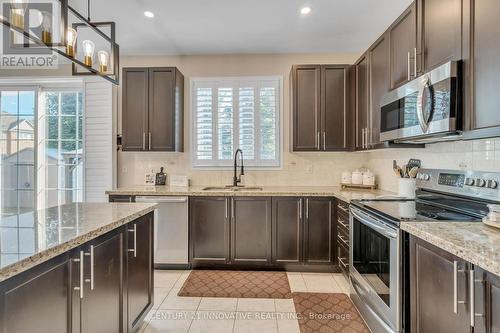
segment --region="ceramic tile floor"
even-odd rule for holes
[[[184,297],[178,297],[177,293],[189,275],[189,271],[164,271],[156,270],[155,275],[155,293],[154,306],[144,322],[141,332],[148,333],[195,333],[222,333],[226,332],[233,333],[255,332],[264,333],[292,333],[299,332],[298,322],[294,315],[294,305],[292,299],[255,299]],[[287,273],[292,292],[348,293],[348,283],[342,274],[316,273],[294,273]]]

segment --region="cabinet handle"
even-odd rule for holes
[[[344,207],[340,205],[337,206],[338,208],[339,209],[345,213],[349,214],[347,213],[349,213],[348,208]]]
[[[415,46],[414,51],[414,77],[416,78],[418,74],[417,71],[417,49]]]
[[[151,149],[152,137],[152,135],[150,131],[148,134],[148,148]]]
[[[465,271],[463,270],[458,270],[458,262],[454,260],[453,267],[453,294],[454,300],[453,298],[454,310],[454,314],[458,314],[458,304],[464,304],[467,302],[463,301],[459,301],[458,298],[458,272],[462,273]]]
[[[320,150],[321,149],[320,142],[320,133],[318,130],[317,135],[317,146],[318,148],[316,149]]]
[[[343,243],[349,248],[349,242],[346,240],[345,239],[342,235],[338,235],[338,239]]]
[[[79,272],[79,286],[73,288],[78,291],[79,291],[79,295],[80,299],[83,299],[84,295],[84,252],[80,250],[79,258],[75,259],[73,259],[74,262],[78,262],[80,267]]]
[[[302,199],[299,199],[299,218],[301,221],[303,217],[302,214],[303,205],[302,203]]]
[[[309,217],[309,199],[306,199],[305,207],[306,209],[305,215],[306,213],[306,219],[310,218]]]
[[[146,150],[146,134],[147,133],[143,132],[143,137],[142,146],[143,150]]]
[[[408,52],[407,57],[407,80],[410,81],[411,79],[411,52]]]
[[[326,150],[326,132],[323,132],[323,150]]]
[[[483,283],[483,281],[481,280],[476,280],[475,277],[475,272],[474,270],[470,270],[469,274],[470,288],[470,305],[471,303],[470,310],[470,323],[471,327],[475,327],[475,317],[485,317],[485,314],[479,313],[475,313],[475,283]]]
[[[361,148],[365,148],[365,128],[363,128],[362,131],[362,138],[361,142],[362,140]]]
[[[234,221],[235,218],[235,202],[233,198],[231,205],[231,216]]]
[[[85,279],[85,282],[90,283],[90,289],[93,290],[94,290],[94,247],[95,246],[91,245],[89,253],[85,253],[85,256],[90,256],[90,279]]]
[[[225,218],[227,221],[228,215],[228,200],[226,197],[225,202]]]
[[[337,220],[339,224],[343,226],[344,228],[349,229],[349,225],[344,223],[344,222],[343,220],[339,218],[338,220]]]
[[[128,249],[128,252],[133,252],[135,258],[136,256],[137,258],[137,224],[134,224],[133,229],[128,229],[128,232],[132,232],[134,234],[133,236],[133,240],[134,246],[133,244],[133,249]]]

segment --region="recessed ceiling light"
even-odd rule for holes
[[[146,11],[145,10],[144,15],[149,18],[154,18],[154,13],[150,11]]]
[[[302,15],[306,15],[310,13],[311,12],[311,8],[309,7],[304,7],[302,8],[301,8],[300,12]]]

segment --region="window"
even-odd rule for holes
[[[201,78],[192,80],[193,150],[193,166],[207,167],[232,166],[234,153],[239,147],[243,152],[245,165],[256,167],[279,167],[281,155],[280,150],[280,120],[281,78],[273,77],[248,77],[244,78]]]

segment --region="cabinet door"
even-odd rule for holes
[[[490,273],[478,267],[475,267],[475,313],[477,314],[475,318],[474,333],[496,333],[500,332],[500,319],[498,315],[500,308],[500,277]]]
[[[72,268],[78,269],[77,263],[73,263],[66,253],[38,267],[4,282],[0,290],[0,331],[7,333],[24,333],[29,332],[62,333],[70,332],[72,316],[71,299],[78,297],[78,293],[73,291],[71,282]],[[78,272],[74,272],[75,278],[79,277]]]
[[[321,75],[322,81],[322,101],[321,105],[322,115],[322,150],[329,151],[341,151],[349,149],[348,137],[349,133],[349,125],[347,93],[348,81],[347,73],[348,67],[346,66],[326,65],[322,67]]]
[[[460,60],[462,57],[462,0],[419,0],[418,4],[419,18],[418,22],[422,25],[417,29],[421,36],[418,41],[422,44],[419,48],[423,56],[423,72],[426,72],[450,60]]]
[[[498,60],[500,57],[500,25],[498,22],[500,15],[500,7],[498,1],[494,0],[471,1],[472,11],[472,23],[473,27],[472,31],[473,47],[473,76],[474,83],[473,87],[472,124],[472,129],[477,129],[500,126],[500,112],[498,112],[498,106],[500,103],[500,96],[498,93],[498,87],[500,83],[500,64]]]
[[[293,151],[315,151],[320,150],[321,112],[321,67],[318,65],[299,65],[293,67],[292,72],[293,94]]]
[[[272,218],[272,259],[273,263],[300,263],[302,259],[302,243],[303,198],[289,197],[273,197],[272,202],[272,209],[273,213]]]
[[[122,151],[143,151],[148,149],[148,109],[148,68],[123,68],[122,105]]]
[[[336,233],[334,219],[334,199],[326,198],[307,198],[305,204],[304,246],[304,257],[306,263],[334,263],[336,256],[334,252],[336,251]]]
[[[232,219],[231,228],[232,237],[231,238],[231,261],[235,263],[256,264],[270,263],[271,259],[271,198],[267,197],[233,197],[231,207],[231,215]]]
[[[382,96],[390,90],[390,76],[388,46],[389,46],[388,35],[384,34],[372,47],[369,52],[369,68],[370,110],[368,138],[368,145],[375,145],[380,143],[380,132],[381,104]]]
[[[84,296],[81,300],[81,333],[89,333],[124,332],[120,316],[122,309],[122,293],[123,287],[122,280],[123,260],[122,262],[123,244],[123,233],[119,233],[114,233],[110,236],[105,236],[94,241],[89,246],[85,245],[84,248],[87,253],[84,260],[84,275],[86,283],[84,285]]]
[[[149,127],[148,138],[149,150],[154,151],[175,151],[176,114],[175,109],[175,79],[176,73],[175,68],[149,68]]]
[[[153,221],[154,215],[151,213],[127,225],[126,228],[126,282],[128,331],[135,331],[140,327],[144,318],[153,305]]]
[[[365,148],[366,142],[367,142],[366,137],[369,121],[368,113],[369,109],[369,69],[368,65],[369,63],[368,55],[364,54],[356,64],[356,148],[361,149]]]
[[[416,2],[414,2],[391,26],[388,31],[389,36],[390,70],[390,88],[395,88],[407,82],[415,76],[416,61],[415,57],[417,45],[417,13]]]
[[[469,300],[467,290],[468,281],[466,272],[468,268],[466,262],[446,252],[415,237],[410,237],[410,271],[411,317],[412,332],[448,332],[452,333],[463,332],[470,332]],[[458,302],[465,301],[466,303],[457,305],[457,314],[454,313],[454,262],[457,262],[457,294]]]
[[[205,263],[226,264],[229,260],[229,219],[228,215],[229,199],[222,197],[194,197],[190,199],[190,259],[192,264]]]

